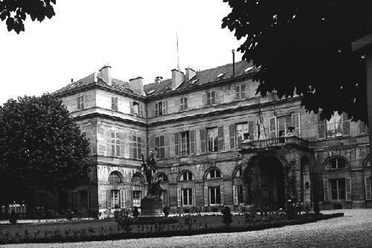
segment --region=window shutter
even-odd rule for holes
[[[167,107],[168,103],[167,101],[163,101],[162,107],[163,109],[162,108],[163,112],[162,110],[163,115],[167,114],[168,105]]]
[[[133,101],[130,101],[129,105],[130,103],[130,114],[134,114],[134,110]]]
[[[219,204],[224,205],[224,188],[222,184],[220,187],[220,195],[221,203]]]
[[[182,196],[181,195],[181,188],[177,188],[177,207],[181,207]]]
[[[206,95],[207,100],[207,104],[208,106],[212,104],[211,101],[211,92],[208,92],[206,93],[207,97]]]
[[[254,140],[254,121],[248,121],[248,128],[249,136],[249,140]]]
[[[208,202],[209,204],[208,195],[208,187],[204,187],[204,206],[208,206],[209,205]]]
[[[188,109],[188,99],[186,96],[184,99],[184,109]]]
[[[80,109],[80,97],[82,96],[78,96],[77,99],[77,109]]]
[[[196,206],[196,189],[194,188],[192,188],[192,206]]]
[[[324,198],[324,202],[328,202],[329,200],[329,196],[328,183],[328,179],[324,179],[323,182]]]
[[[120,208],[125,208],[126,206],[125,207],[126,199],[126,191],[124,190],[120,190]]]
[[[77,190],[73,190],[72,193],[72,207],[75,209],[79,208],[78,207],[78,192]]]
[[[159,136],[156,136],[155,139],[155,147],[158,152],[160,151],[158,150],[160,146],[160,140]]]
[[[84,104],[85,106],[85,97],[83,94],[81,97],[81,108],[84,109],[85,108]]]
[[[179,108],[181,112],[184,108],[183,99],[185,98],[181,97],[180,100],[180,108]]]
[[[168,158],[170,157],[170,144],[169,144],[170,142],[168,137],[166,140],[164,135],[164,141],[165,145],[164,150],[164,155],[167,159]]]
[[[200,129],[200,141],[201,153],[205,153],[206,151],[206,140],[205,133],[205,129]]]
[[[211,94],[211,99],[212,97],[211,104],[215,104],[216,102],[216,96],[215,91],[212,91]]]
[[[158,103],[155,103],[155,116],[158,116],[159,114],[159,107]]]
[[[318,135],[319,139],[327,138],[326,137],[326,129],[325,120],[321,120],[320,115],[320,113],[318,113]]]
[[[277,121],[276,116],[269,118],[269,128],[270,138],[276,138],[277,136]]]
[[[350,119],[349,121],[347,113],[343,113],[342,115],[343,125],[343,135],[350,135]]]
[[[111,190],[106,190],[106,207],[107,209],[111,209],[112,208],[111,203]]]
[[[235,149],[235,124],[231,124],[229,127],[229,131],[230,143],[230,149]]]
[[[351,180],[350,178],[346,178],[345,182],[346,186],[346,201],[351,201]]]
[[[236,100],[240,99],[240,85],[236,85],[238,86],[235,86]]]
[[[358,125],[359,123],[359,134],[362,134],[367,133],[367,126],[364,122],[360,121],[359,121]]]
[[[233,185],[233,203],[234,205],[238,205],[238,199],[237,186],[235,185]]]
[[[161,147],[160,153],[161,153],[160,155],[163,159],[165,156],[165,146],[164,135],[162,135],[161,137],[160,135],[159,143],[159,147]]]
[[[175,156],[179,156],[179,133],[175,133],[174,135],[175,141]]]
[[[223,126],[219,127],[218,128],[218,151],[223,151],[224,149],[224,133]]]
[[[300,120],[300,113],[295,113],[293,114],[292,115],[292,125],[294,128],[294,132],[295,136],[300,137],[301,137],[301,133]]]
[[[144,105],[142,104],[140,104],[140,117],[144,117]]]
[[[190,146],[191,154],[192,154],[196,153],[196,132],[195,130],[191,130],[190,133]]]
[[[372,199],[371,184],[371,178],[370,176],[366,176],[364,179],[365,185],[365,196],[366,200],[370,200]]]
[[[245,98],[245,85],[243,85],[245,84],[241,85],[241,99]]]

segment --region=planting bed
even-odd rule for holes
[[[138,222],[132,225],[129,233],[120,229],[114,219],[98,220],[74,221],[59,223],[0,225],[0,243],[7,243],[62,242],[85,241],[98,240],[120,239],[154,237],[162,237],[178,235],[188,235],[223,232],[235,232],[264,229],[305,223],[341,216],[343,216],[342,212],[337,214],[317,215],[301,215],[294,219],[290,220],[278,215],[259,215],[252,219],[247,223],[245,215],[234,215],[232,218],[233,222],[229,228],[222,222],[222,215],[206,216],[176,216],[165,218],[167,221]]]

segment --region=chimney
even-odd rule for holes
[[[175,89],[183,83],[184,79],[184,73],[176,69],[173,69],[172,72],[172,87],[173,91]]]
[[[131,79],[129,81],[129,88],[134,92],[140,95],[144,95],[143,84],[143,79],[142,77],[139,77]]]
[[[160,83],[163,79],[163,77],[161,76],[157,76],[155,79],[155,83]]]
[[[100,73],[100,77],[107,85],[111,86],[112,85],[111,70],[111,66],[107,65],[103,66],[99,71]]]
[[[188,81],[193,78],[196,74],[196,71],[189,67],[185,69],[186,75],[185,74],[186,80],[187,81]]]

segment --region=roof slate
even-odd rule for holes
[[[232,64],[227,64],[225,65],[200,71],[197,71],[195,76],[189,80],[185,80],[176,90],[183,90],[194,87],[218,81],[227,79],[233,77],[233,68]],[[118,79],[112,78],[112,86],[107,85],[98,75],[96,82],[94,82],[95,73],[93,73],[75,82],[73,82],[55,92],[57,94],[65,93],[71,90],[80,88],[89,85],[93,84],[100,85],[106,87],[110,87],[115,90],[116,90],[130,94],[138,95],[129,88],[129,83]],[[147,96],[157,95],[172,91],[172,79],[167,79],[160,82],[157,82],[144,85],[144,91]],[[236,77],[244,74],[248,74],[256,70],[246,70],[247,68],[253,66],[245,61],[242,61],[235,63],[235,73],[234,77]]]

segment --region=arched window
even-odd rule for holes
[[[166,174],[163,173],[159,173],[156,178],[158,178],[156,179],[162,182],[168,182],[168,178]]]
[[[186,171],[182,172],[182,173],[179,178],[179,181],[187,181],[194,180],[193,175],[191,171]]]
[[[346,160],[340,157],[334,157],[336,158],[331,158],[327,163],[325,168],[328,170],[333,170],[342,169],[346,167]]]
[[[122,177],[120,173],[121,172],[116,171],[112,172],[109,176],[109,183],[112,184],[116,184],[121,183],[123,182]]]
[[[236,170],[235,177],[241,177],[243,175],[242,172],[242,167],[240,167]]]
[[[143,181],[141,175],[139,173],[135,173],[132,178],[131,182],[134,183],[142,183]]]
[[[207,174],[207,179],[221,178],[221,174],[220,170],[216,169],[211,169]]]

